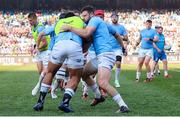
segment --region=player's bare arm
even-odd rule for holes
[[[87,26],[85,29],[81,29],[75,28],[69,25],[63,25],[61,29],[65,31],[69,31],[73,32],[77,34],[83,38],[89,38],[95,30],[95,27],[91,27]]]

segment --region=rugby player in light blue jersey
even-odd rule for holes
[[[98,61],[98,83],[100,87],[107,91],[108,94],[112,96],[113,100],[119,105],[119,107],[118,111],[123,112],[129,112],[129,110],[127,106],[120,95],[114,87],[110,85],[109,81],[110,79],[111,71],[114,65],[115,61],[115,56],[111,45],[109,41],[110,36],[107,25],[100,17],[95,17],[94,14],[94,8],[90,6],[85,6],[81,11],[81,16],[87,24],[86,28],[84,29],[80,29],[72,27],[73,26],[65,25],[62,29],[64,30],[73,32],[79,35],[84,38],[89,38],[91,35],[93,39],[93,44]],[[103,98],[99,98],[101,99],[94,99],[91,105],[94,106],[100,102],[104,102]],[[86,75],[88,76],[94,73],[88,69],[86,70],[89,70]]]
[[[114,80],[115,87],[120,87],[119,81],[119,77],[121,69],[121,63],[123,55],[125,52],[124,52],[126,47],[124,48],[122,48],[118,41],[114,38],[114,35],[113,37],[112,35],[111,40],[112,47],[115,53],[116,57],[116,63],[115,78],[115,82]],[[128,39],[127,32],[124,26],[118,23],[118,14],[114,13],[111,15],[111,19],[113,28],[115,28],[118,33],[122,36],[123,36],[123,41],[126,41],[127,43]]]
[[[152,21],[151,20],[147,20],[146,23],[146,28],[140,31],[140,37],[135,46],[138,46],[140,43],[141,42],[140,48],[138,54],[138,63],[136,75],[136,82],[140,82],[139,81],[141,74],[143,63],[145,64],[147,72],[147,76],[145,81],[144,79],[144,82],[150,82],[152,79],[150,65],[149,66],[150,61],[153,56],[153,42],[157,42],[159,40],[155,39],[154,38],[154,37],[156,33],[156,31],[155,30],[151,28],[152,24]]]
[[[112,44],[114,41],[114,39],[116,44],[117,42],[119,46],[118,47],[122,45],[123,49],[124,47],[124,45],[122,39],[125,39],[122,36],[118,35],[117,29],[116,31],[112,25],[107,23],[108,30],[110,34],[111,37],[110,40],[111,45],[114,45]],[[90,60],[94,67],[95,65],[97,69],[97,61],[94,61],[98,59],[95,59],[96,57],[95,51],[93,46],[92,44],[88,50],[87,61],[88,63]],[[86,83],[83,83],[83,99],[86,99],[88,95],[88,87]],[[96,10],[94,13],[94,15],[99,17],[103,19],[104,21],[104,10],[98,9],[100,10]],[[105,90],[103,90],[100,86],[100,90],[103,97],[107,97],[107,94]],[[96,82],[96,78],[93,77],[96,75],[92,75],[90,76],[95,79]],[[125,49],[123,53],[122,51],[122,54],[126,53]],[[119,40],[115,38],[120,38]],[[120,39],[120,43],[119,41]],[[89,66],[88,68],[90,68]]]
[[[158,63],[159,59],[162,61],[164,70],[164,78],[170,78],[169,74],[168,73],[167,58],[164,48],[165,44],[166,44],[165,42],[165,38],[163,32],[163,26],[162,28],[161,26],[157,28],[157,33],[154,38],[156,38],[159,40],[153,44],[154,46],[154,50],[153,48],[154,52],[153,57],[154,62],[153,60],[152,71],[152,75],[153,73],[153,72],[155,68],[155,67]]]

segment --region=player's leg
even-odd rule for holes
[[[67,63],[70,78],[65,87],[65,91],[63,97],[63,98],[58,108],[63,111],[66,112],[72,112],[74,111],[70,108],[70,104],[69,104],[71,99],[74,95],[77,87],[80,81],[81,76],[82,77],[84,61],[84,57],[82,52],[82,48],[81,45],[73,41],[69,40],[64,40],[65,43],[66,41],[66,45],[69,45],[69,48],[66,47],[67,55],[68,56]]]
[[[164,74],[164,78],[170,78],[171,77],[168,73],[168,66],[167,57],[165,53],[166,52],[163,52],[161,58],[163,64]]]
[[[57,71],[61,66],[63,64],[55,64],[51,62],[49,62],[48,65],[47,72],[44,79],[43,80],[41,85],[39,98],[36,105],[33,107],[34,110],[39,111],[43,109],[43,105],[45,100],[46,95],[48,92],[52,82],[53,78]]]
[[[148,82],[152,80],[151,71],[150,65],[150,61],[153,56],[153,50],[152,49],[148,49],[146,52],[146,54],[144,62],[147,72],[147,77],[145,81],[143,82]]]
[[[158,65],[159,57],[157,52],[154,52],[153,55],[153,59],[151,69],[151,77],[154,78],[155,73],[154,73],[156,70]]]
[[[158,65],[158,62],[154,61],[152,62],[151,73],[151,77],[154,77],[155,74],[154,73],[155,70],[157,65]]]
[[[96,66],[94,67],[96,67],[97,62],[93,63],[94,59],[96,58],[96,55],[94,51],[88,51],[88,53],[86,57],[86,63],[83,71],[86,71],[84,72],[85,74],[84,75],[86,76],[83,76],[81,82],[82,80],[82,84],[83,90],[82,99],[86,99],[88,96],[88,91],[90,87],[88,85],[84,80],[83,82],[83,77],[91,77],[89,78],[93,79],[95,75],[96,75],[97,69],[98,68],[95,68],[93,68],[93,64]],[[86,74],[89,72],[89,74],[92,74],[91,71],[95,73],[95,74],[91,75]],[[94,69],[96,70],[93,70]],[[88,70],[90,71],[87,71]]]
[[[32,92],[32,96],[35,96],[39,90],[41,85],[41,83],[44,77],[45,77],[46,71],[47,70],[43,70],[40,75],[39,78],[39,79],[36,85],[33,89]]]
[[[160,71],[159,64],[157,62],[156,68],[157,74],[160,75]]]
[[[97,63],[97,58],[95,58],[93,59],[87,63],[85,65],[83,70],[83,74],[82,78],[93,92],[95,96],[95,99],[98,100],[97,103],[93,103],[92,101],[91,106],[93,106],[99,103],[99,102],[103,102],[105,99],[102,97],[98,86],[94,80],[91,76],[97,73],[97,69],[98,71],[97,67],[98,61]]]
[[[38,61],[37,64],[37,69],[39,74],[41,74],[41,73],[43,69],[43,61]]]
[[[46,73],[47,63],[48,65],[47,53],[48,55],[47,51],[44,51],[39,53],[38,58],[39,62],[37,64],[38,70],[40,74],[39,79],[36,85],[33,89],[32,91],[32,95],[35,96],[39,90],[41,85],[41,83]]]
[[[55,94],[57,87],[58,89],[60,80],[55,77],[51,91],[51,97],[52,99],[56,99],[57,97],[56,92]]]
[[[114,87],[109,83],[111,75],[111,70],[115,61],[115,58],[112,56],[115,54],[111,53],[106,54],[105,52],[106,56],[101,55],[103,56],[98,56],[98,61],[102,61],[100,62],[102,63],[98,64],[98,82],[100,87],[107,91],[107,92],[111,97],[112,95],[113,100],[118,104],[120,109],[118,109],[122,112],[128,112],[129,110],[127,106],[120,95]]]
[[[169,77],[168,72],[167,60],[162,60],[164,72],[164,77],[167,78]]]
[[[120,87],[119,81],[119,77],[121,70],[121,63],[122,57],[120,56],[116,56],[116,65],[115,76],[115,80],[114,84],[115,82],[115,87]]]
[[[43,80],[41,85],[39,98],[37,103],[33,108],[34,110],[39,111],[43,109],[43,105],[45,100],[46,95],[49,90],[51,86],[52,81],[55,75],[58,70],[62,65],[62,64],[67,56],[66,55],[66,48],[61,45],[66,45],[60,41],[57,45],[54,46],[51,54],[50,59],[48,63],[47,72],[44,79]]]
[[[120,87],[119,81],[120,77],[119,79],[121,70],[121,64],[123,53],[121,49],[117,49],[119,50],[115,50],[116,60],[116,64],[115,77],[115,82],[114,80],[115,87]]]
[[[57,97],[57,95],[55,93],[56,89],[60,86],[61,90],[63,88],[63,84],[66,76],[65,77],[66,73],[66,69],[63,65],[57,72],[55,76],[55,78],[53,86],[51,90],[51,95],[52,99],[58,98]]]
[[[63,111],[66,112],[72,112],[74,111],[70,108],[69,104],[72,97],[74,96],[75,92],[76,89],[80,81],[80,79],[82,75],[82,70],[84,69],[80,68],[78,69],[69,69],[70,76],[70,80],[68,81],[66,87],[65,85],[65,90],[62,101],[61,102],[58,108]]]
[[[86,83],[86,82],[81,79],[82,85],[82,90],[83,94],[82,95],[82,99],[84,100],[88,99],[88,95],[89,87]]]
[[[139,82],[141,75],[142,67],[144,62],[145,56],[144,50],[142,49],[140,49],[138,53],[138,62],[136,74],[136,82]]]

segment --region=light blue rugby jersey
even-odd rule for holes
[[[72,32],[60,32],[55,38],[55,43],[56,43],[60,40],[72,40],[78,43],[82,46],[82,38],[76,34]],[[55,25],[50,27],[49,28],[47,32],[49,34],[53,32],[54,32],[55,28]]]
[[[110,43],[110,38],[109,40],[110,36],[109,31],[106,23],[99,17],[92,17],[88,23],[87,26],[94,27],[96,28],[95,32],[93,34],[93,44],[96,55],[98,55],[105,52],[113,52],[112,47]]]
[[[114,29],[115,29],[117,33],[123,36],[127,35],[127,32],[124,26],[119,24],[117,25],[111,24]],[[115,37],[111,35],[111,42],[112,48],[116,50],[117,49],[122,49],[121,45],[119,43],[115,38]]]
[[[153,42],[148,40],[149,41],[145,40],[145,38],[149,38],[153,39],[156,33],[157,32],[153,29],[151,28],[149,29],[144,29],[140,32],[141,38],[141,46],[140,47],[144,49],[149,49],[153,48]]]
[[[55,36],[54,25],[53,25],[51,26],[50,26],[44,29],[43,31],[45,34],[46,35],[50,35],[51,41],[50,39],[50,43],[48,49],[48,50],[52,50],[54,46],[56,37]]]

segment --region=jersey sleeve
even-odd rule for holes
[[[55,26],[53,25],[51,26],[50,26],[42,31],[46,34],[44,35],[50,35],[53,31],[54,33]]]
[[[115,35],[116,33],[116,31],[113,27],[113,26],[107,23],[108,30],[110,34]]]
[[[44,26],[39,26],[37,29],[38,33],[42,32],[45,28]]]
[[[92,27],[97,28],[99,24],[100,23],[98,18],[94,17],[92,17],[87,25],[88,28],[88,26]]]

